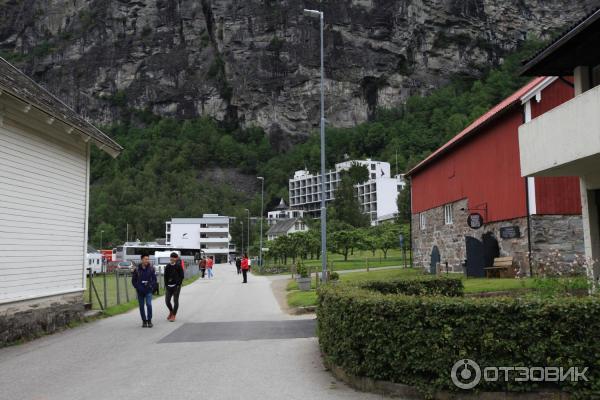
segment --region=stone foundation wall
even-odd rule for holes
[[[84,311],[83,292],[67,294],[5,304],[0,304],[0,347],[15,341],[34,338],[44,334],[54,332],[72,322],[81,320]]]
[[[445,271],[447,262],[449,272],[464,272],[463,264],[466,259],[465,236],[471,236],[479,240],[490,231],[499,243],[500,256],[512,256],[517,267],[525,274],[529,274],[529,253],[527,221],[526,217],[510,220],[485,224],[481,229],[475,230],[467,226],[468,208],[468,201],[464,199],[452,204],[453,210],[453,224],[446,225],[444,219],[444,206],[425,211],[426,227],[422,230],[419,225],[420,215],[415,213],[412,217],[413,237],[413,254],[415,266],[430,270],[431,256],[433,246],[437,246],[440,253],[441,270]],[[581,215],[535,215],[531,217],[532,241],[532,261],[541,260],[547,257],[557,249],[561,254],[560,259],[566,261],[572,261],[576,254],[584,255],[583,232]],[[521,237],[512,239],[502,239],[500,235],[500,228],[518,225]]]

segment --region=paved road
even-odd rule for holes
[[[291,317],[281,311],[271,290],[269,278],[249,276],[250,284],[242,285],[234,267],[225,264],[215,266],[216,279],[199,281],[182,289],[178,322],[169,323],[162,297],[154,301],[155,328],[141,329],[138,311],[102,320],[22,345],[0,350],[0,399],[14,400],[151,399],[225,399],[277,399],[375,399],[379,396],[356,392],[333,378],[321,365],[317,341],[311,334],[311,317]]]

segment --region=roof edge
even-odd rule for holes
[[[560,36],[558,38],[529,59],[524,61],[522,66],[519,70],[519,75],[525,76],[544,59],[562,47],[567,42],[575,36],[580,33],[580,31],[600,18],[600,8],[599,8],[588,16],[583,18],[583,20],[567,30]]]

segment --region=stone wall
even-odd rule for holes
[[[84,311],[83,292],[61,295],[5,304],[0,304],[0,347],[19,340],[36,338],[43,334],[55,332],[71,322],[81,320]]]
[[[469,228],[467,224],[468,210],[468,201],[464,199],[452,204],[453,210],[453,224],[446,225],[444,219],[444,207],[438,207],[424,212],[426,220],[425,229],[420,229],[419,214],[412,215],[413,239],[413,254],[415,266],[430,270],[431,256],[433,246],[437,246],[440,253],[441,268],[445,272],[447,262],[449,272],[464,272],[463,264],[466,258],[465,236],[471,236],[479,240],[487,233],[492,233],[498,242],[500,252],[500,256],[513,256],[515,264],[523,274],[529,274],[529,254],[527,217],[485,224],[483,228],[476,230]],[[581,215],[535,215],[531,217],[532,260],[536,261],[548,258],[551,253],[555,251],[560,252],[560,261],[572,261],[576,254],[584,255],[583,232]],[[501,239],[500,229],[508,226],[518,226],[520,231],[520,237],[512,239]]]

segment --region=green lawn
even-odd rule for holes
[[[372,280],[389,279],[413,277],[422,275],[421,269],[399,269],[364,272],[359,272],[343,274],[340,274],[340,281],[345,282],[355,282]],[[288,293],[287,297],[288,305],[291,307],[299,307],[312,306],[317,304],[317,295],[315,290],[304,292],[298,291],[298,286],[295,280],[290,280],[287,286]],[[311,285],[313,289],[315,289],[316,283],[314,276]]]
[[[536,279],[526,278],[519,279],[513,278],[496,278],[492,279],[480,278],[466,278],[461,276],[467,294],[491,292],[499,292],[521,290],[539,290],[539,280],[536,285]],[[388,270],[340,274],[340,280],[343,282],[356,282],[372,280],[386,280],[398,278],[409,278],[423,275],[420,269],[395,269],[393,270]],[[313,290],[306,292],[302,292],[298,291],[298,286],[295,280],[290,280],[287,286],[288,293],[287,297],[289,307],[313,306],[317,304],[317,297],[315,289],[316,283],[314,277],[311,285]]]
[[[387,258],[385,258],[382,251],[376,251],[374,257],[371,251],[355,251],[353,255],[349,255],[348,260],[344,262],[344,258],[342,255],[331,253],[328,254],[328,263],[332,263],[332,270],[336,271],[345,270],[362,269],[367,267],[372,268],[391,266],[404,266],[404,261],[401,250],[393,249],[388,251]],[[321,269],[321,259],[304,260],[305,265],[313,271]],[[410,256],[408,251],[407,256],[406,264],[410,265]],[[292,264],[291,259],[288,259],[288,264]]]

